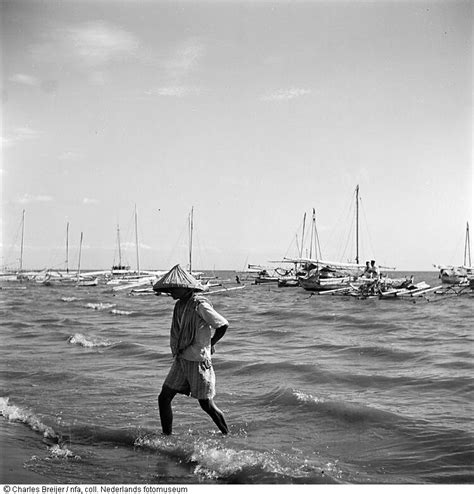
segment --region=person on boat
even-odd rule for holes
[[[368,272],[371,278],[378,278],[379,276],[379,270],[377,266],[376,265],[375,260],[371,260],[370,263],[370,267]]]
[[[370,262],[368,261],[366,261],[366,265],[364,270],[361,276],[370,277]]]
[[[414,277],[412,274],[410,277],[406,277],[404,281],[401,283],[399,288],[402,288],[411,289],[415,288],[414,283]]]
[[[211,418],[222,433],[227,434],[229,430],[222,412],[213,401],[216,387],[216,379],[211,357],[215,350],[215,345],[225,334],[229,324],[227,320],[214,309],[209,301],[199,293],[205,290],[202,284],[178,264],[174,267],[154,284],[153,289],[157,294],[164,293],[169,293],[176,302],[174,309],[170,334],[170,345],[173,358],[173,362],[169,372],[162,386],[158,399],[160,417],[163,434],[168,435],[172,434],[173,416],[171,402],[178,393],[193,397],[198,400],[201,407]],[[214,328],[214,335],[210,337]]]

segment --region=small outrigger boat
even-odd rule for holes
[[[346,288],[350,289],[352,284],[356,282],[365,266],[352,263],[343,263],[308,259],[299,261],[305,261],[308,270],[303,274],[298,276],[298,281],[300,286],[309,291],[320,292],[337,290]]]
[[[473,270],[471,262],[470,241],[469,224],[467,221],[466,227],[464,253],[464,261],[462,266],[444,265],[433,265],[439,269],[439,277],[444,285],[468,286],[470,282],[469,277],[473,274]]]

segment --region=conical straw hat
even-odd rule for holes
[[[167,292],[172,289],[177,288],[187,288],[196,291],[204,291],[205,289],[201,283],[189,273],[184,270],[178,263],[169,272],[164,275],[154,284],[153,289],[156,292]]]

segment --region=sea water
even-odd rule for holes
[[[24,456],[23,467],[41,476],[45,483],[209,483],[286,484],[467,483],[474,482],[473,365],[473,295],[386,300],[314,295],[300,288],[279,288],[275,285],[256,285],[208,296],[215,308],[231,322],[227,333],[215,348],[214,365],[217,378],[216,403],[225,414],[231,433],[223,437],[194,399],[178,395],[173,402],[174,435],[162,436],[156,398],[171,363],[169,332],[174,301],[168,296],[131,296],[103,284],[97,287],[49,286],[28,283],[25,290],[1,290],[0,309],[2,323],[0,425],[4,455],[9,455],[8,448],[20,448]],[[415,280],[439,285],[436,273],[415,273]]]

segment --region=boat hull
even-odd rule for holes
[[[317,291],[315,292],[330,290],[334,290],[347,287],[349,288],[350,284],[353,279],[352,277],[323,278],[316,276],[311,276],[309,277],[302,277],[298,278],[299,284],[303,288],[308,291]]]

